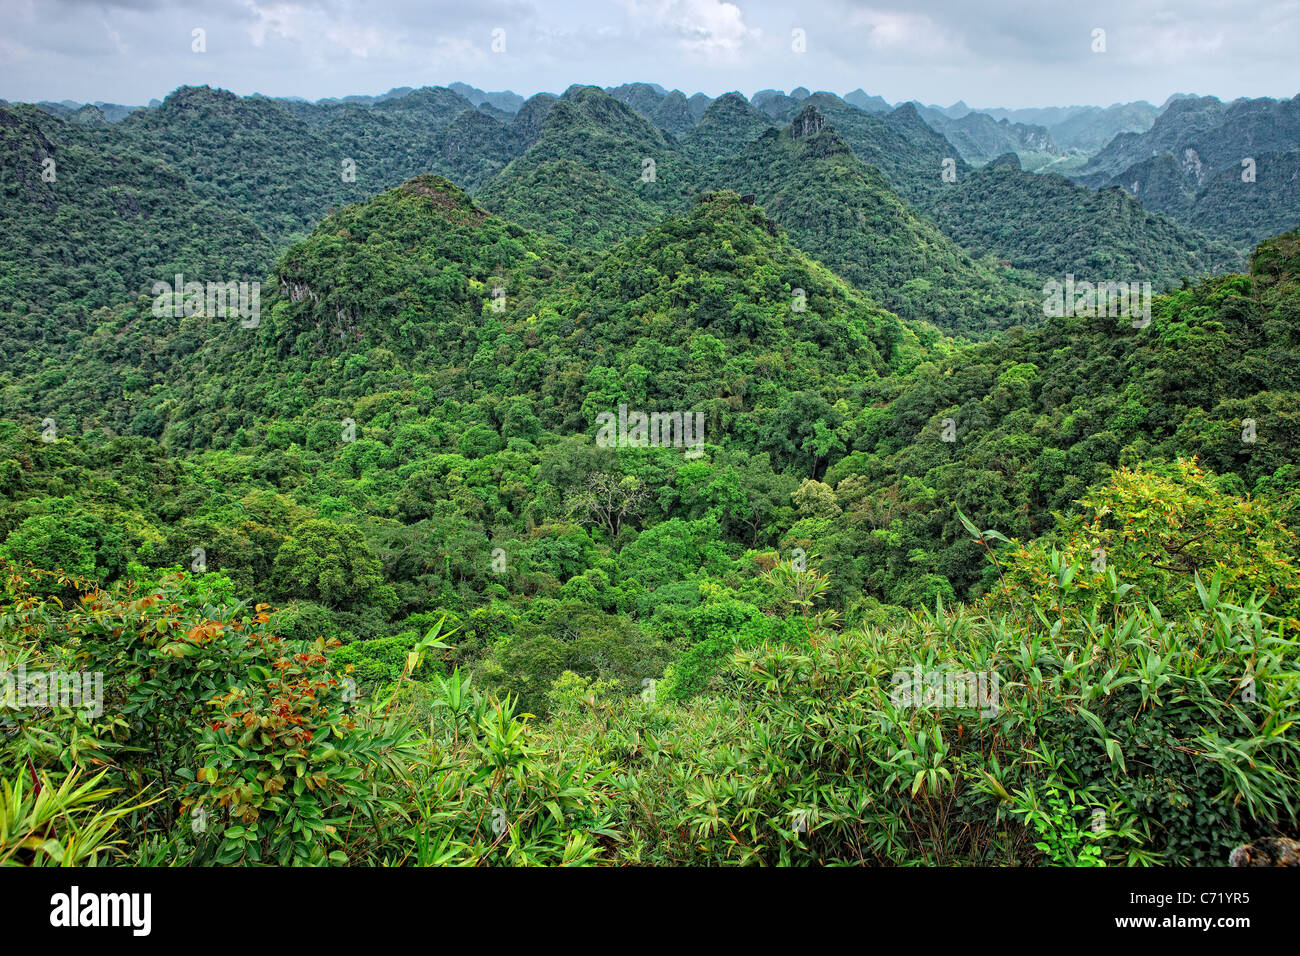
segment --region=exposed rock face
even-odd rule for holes
[[[801,111],[792,122],[792,134],[799,139],[811,137],[816,135],[828,127],[828,123],[825,117],[814,107],[810,106]]]
[[[50,215],[56,214],[59,208],[52,185],[41,176],[46,161],[56,158],[56,148],[35,123],[7,109],[0,109],[0,141],[7,140],[18,145],[13,154],[19,162],[15,163],[12,174],[23,187],[31,203],[40,203]]]
[[[1234,867],[1300,867],[1300,841],[1284,837],[1266,837],[1236,848],[1230,853],[1229,866]]]
[[[1198,184],[1203,181],[1205,172],[1203,164],[1196,150],[1191,148],[1184,150],[1183,163],[1183,170],[1187,175],[1195,180]]]
[[[291,302],[299,302],[308,298],[317,299],[316,293],[305,283],[281,277],[279,286],[280,294],[288,297]]]

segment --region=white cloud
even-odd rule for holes
[[[144,103],[183,84],[209,83],[235,91],[318,98],[462,80],[487,89],[561,92],[572,83],[657,82],[689,93],[799,86],[843,92],[859,86],[890,99],[1014,106],[1121,101],[1144,98],[1161,103],[1171,92],[1291,96],[1298,90],[1294,51],[1300,35],[1299,0],[1267,0],[1237,5],[1218,0],[1100,0],[1030,4],[1017,0],[746,0],[39,0],[0,0],[0,97],[11,100],[70,99]],[[1091,30],[1106,28],[1109,52],[1101,57],[1090,52]],[[207,29],[207,52],[200,57],[191,51],[191,30],[198,25]],[[508,52],[491,53],[492,29],[506,29]],[[806,30],[806,53],[791,49],[791,29]]]
[[[742,11],[736,4],[719,0],[622,0],[634,30],[639,33],[661,34],[672,46],[695,59],[713,62],[738,62],[747,50],[754,47],[762,40],[762,31],[746,25]]]
[[[963,45],[960,39],[929,15],[867,8],[853,11],[848,18],[852,36],[862,35],[868,47],[877,52],[900,52],[928,57],[949,56],[961,51]]]

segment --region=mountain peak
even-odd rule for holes
[[[823,113],[813,105],[807,105],[794,118],[789,128],[790,137],[816,158],[828,158],[841,155],[852,155],[853,151],[850,145],[839,133]]]
[[[842,97],[845,101],[858,108],[870,112],[888,112],[891,108],[888,102],[878,95],[869,95],[860,87]]]
[[[573,124],[596,123],[604,133],[635,138],[663,144],[663,134],[643,115],[598,87],[590,85],[573,85],[566,90],[549,114],[545,126],[550,127],[564,127],[566,136],[571,134],[569,129]]]
[[[808,106],[799,112],[791,123],[791,133],[797,140],[815,136],[831,126],[824,115],[814,106]]]
[[[732,219],[746,224],[757,233],[764,233],[775,238],[778,234],[778,228],[776,223],[768,218],[764,210],[755,205],[755,194],[741,194],[730,189],[722,189],[704,193],[697,198],[695,209],[689,214],[688,219],[694,221],[709,219]]]
[[[917,108],[916,103],[912,101],[908,101],[900,104],[894,109],[890,115],[896,119],[914,120],[918,122],[925,122]]]
[[[408,181],[397,187],[397,191],[405,194],[425,197],[431,200],[432,208],[449,221],[481,221],[488,215],[485,211],[476,207],[467,194],[461,189],[443,176],[432,174],[424,174]]]
[[[198,86],[183,85],[174,90],[165,97],[161,105],[165,109],[194,109],[217,103],[236,104],[241,99],[230,91],[218,87],[214,88],[208,85]]]
[[[571,84],[559,98],[567,102],[580,103],[595,100],[599,100],[610,96],[609,93],[597,86],[589,84]]]

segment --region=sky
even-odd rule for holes
[[[102,101],[140,106],[183,85],[212,85],[236,92],[316,99],[462,81],[484,89],[559,93],[575,82],[607,86],[639,81],[705,94],[804,87],[843,94],[860,87],[887,100],[1007,108],[1125,102],[1144,99],[1159,105],[1171,94],[1293,97],[1300,89],[1300,0],[1087,1],[959,0],[564,0],[364,0],[0,0],[0,99]]]

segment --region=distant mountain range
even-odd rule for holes
[[[1054,158],[1053,171],[1070,171],[1071,164],[1062,165],[1059,158],[1076,153],[1096,154],[1120,134],[1145,134],[1173,102],[1192,103],[1191,112],[1201,112],[1204,101],[1220,102],[1215,98],[1176,93],[1160,107],[1141,101],[1102,106],[1074,106],[1007,109],[1000,107],[973,108],[960,100],[946,107],[912,101],[922,118],[956,146],[965,160],[979,166],[1007,152],[1016,152],[1024,167],[1038,168]],[[637,82],[606,88],[606,92],[674,136],[682,136],[698,122],[715,99],[699,92],[690,95],[652,83]],[[80,123],[118,123],[135,111],[162,106],[156,98],[146,107],[103,102],[45,101],[35,104],[45,112]],[[764,89],[747,99],[758,111],[787,123],[801,102],[815,94],[806,87],[798,87],[791,91]],[[472,105],[514,115],[527,100],[511,90],[488,92],[460,81],[445,87]],[[267,97],[282,102],[326,108],[348,105],[369,106],[409,96],[416,88],[397,87],[381,94],[325,98],[312,102],[299,97]],[[845,102],[869,113],[888,113],[899,106],[859,88],[843,96]],[[1088,165],[1089,174],[1125,155],[1123,148]],[[1108,171],[1114,175],[1143,156]]]
[[[381,95],[322,100],[245,96],[205,87],[181,87],[156,106],[118,114],[108,103],[0,106],[0,190],[11,207],[1,240],[0,311],[18,305],[44,318],[9,329],[10,355],[75,332],[91,309],[149,287],[159,269],[195,262],[235,277],[265,274],[276,250],[303,236],[327,213],[429,172],[447,177],[493,213],[581,250],[603,250],[691,207],[701,193],[729,187],[756,196],[795,241],[887,309],[972,335],[1033,319],[1024,306],[1045,277],[1102,268],[1163,286],[1187,275],[1238,268],[1246,237],[1295,225],[1293,207],[1269,194],[1289,153],[1260,151],[1260,189],[1234,191],[1211,176],[1200,188],[1227,192],[1217,215],[1187,216],[1185,200],[1092,191],[1113,185],[1107,176],[1087,185],[1028,172],[1020,155],[1040,160],[1062,150],[1049,128],[953,107],[945,110],[854,96],[871,110],[828,92],[768,90],[749,99],[737,92],[713,98],[636,82],[608,90],[583,85],[524,99],[467,86],[398,88]],[[159,234],[156,217],[187,218],[199,228]],[[43,262],[63,279],[52,286],[28,261]],[[1177,100],[1173,117],[1195,112],[1198,99]],[[39,163],[54,160],[59,176],[46,183]],[[1099,155],[1098,163],[1128,141],[1122,138]],[[1093,223],[1082,240],[1076,234],[1082,221]]]
[[[1240,99],[1227,104],[1214,97],[1181,97],[1168,103],[1149,130],[1118,134],[1079,171],[1079,180],[1092,187],[1118,185],[1136,195],[1147,207],[1244,246],[1294,226],[1300,215],[1300,95],[1290,100]]]
[[[4,330],[9,357],[76,332],[90,310],[147,288],[158,272],[193,263],[237,277],[264,274],[278,249],[306,234],[328,212],[427,173],[443,175],[500,217],[585,250],[602,250],[690,207],[700,194],[725,187],[756,195],[793,239],[887,308],[973,335],[1025,320],[1026,291],[1047,277],[1098,269],[1165,285],[1186,276],[1239,268],[1245,248],[1300,223],[1300,99],[1222,101],[1183,95],[1165,104],[1002,112],[888,103],[859,89],[846,98],[802,88],[710,97],[633,82],[607,90],[585,85],[527,98],[458,84],[312,102],[184,86],[149,108],[66,102],[0,106],[0,193],[8,205],[0,247],[0,312],[41,316]],[[1093,156],[1067,146],[1111,123],[1139,126],[1154,111],[1149,129],[1120,132]],[[192,223],[184,232],[158,231],[159,217]],[[1076,180],[1041,173],[1074,165]],[[33,262],[63,277],[52,285]],[[48,159],[59,172],[47,181],[42,165]]]

